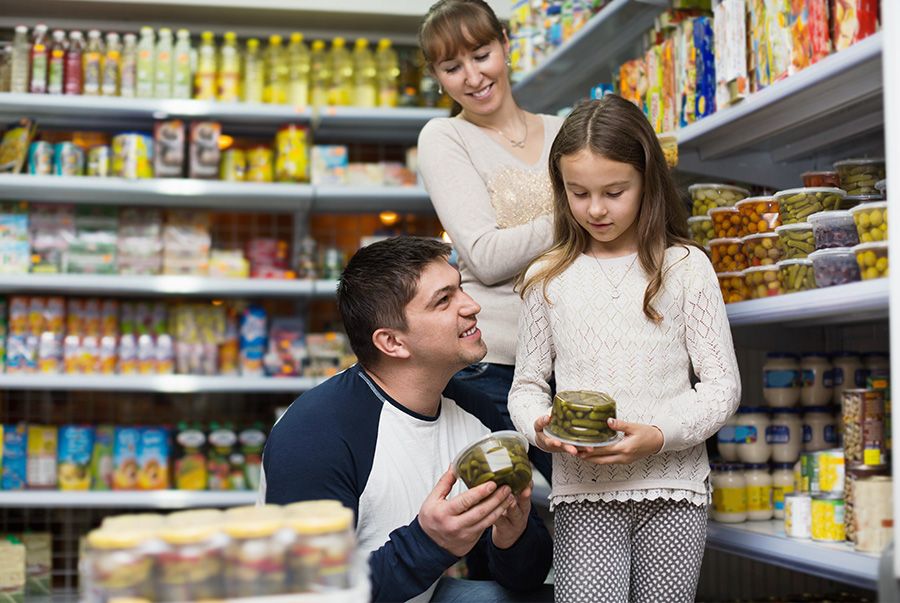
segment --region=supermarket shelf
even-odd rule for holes
[[[588,97],[592,87],[599,83],[612,83],[612,75],[625,61],[638,57],[642,52],[642,38],[644,33],[653,26],[655,18],[664,11],[668,4],[667,0],[614,0],[589,20],[587,24],[556,50],[538,67],[524,76],[513,88],[518,103],[530,111],[550,113],[571,105],[578,99]]]
[[[312,204],[314,189],[311,185],[275,183],[230,182],[193,179],[142,179],[102,178],[71,176],[18,175],[0,175],[0,199],[19,201],[70,202],[138,206],[185,207],[216,210],[282,212],[308,211]]]
[[[429,195],[422,186],[411,187],[391,186],[361,187],[333,185],[335,186],[316,186],[312,209],[312,213],[360,213],[389,210],[400,213],[435,214]]]
[[[159,276],[97,275],[70,274],[5,274],[0,277],[0,294],[25,293],[41,293],[63,295],[167,296],[171,295],[212,297],[273,298],[304,298],[327,299],[334,297],[334,283],[330,281],[320,281],[249,278],[245,279],[200,277],[167,275]]]
[[[68,491],[24,490],[26,491],[0,491],[0,507],[37,508],[110,508],[163,509],[182,509],[200,507],[228,507],[255,504],[257,496],[257,491],[194,491],[172,490],[145,491]]]
[[[877,574],[880,557],[876,555],[855,552],[849,543],[826,543],[786,537],[783,520],[724,524],[709,521],[707,535],[707,548],[734,554],[792,570],[872,590],[877,590]]]
[[[274,378],[270,377],[210,376],[174,375],[62,375],[40,374],[0,374],[0,390],[83,391],[149,392],[164,393],[280,393],[297,395],[314,387],[324,380],[319,378],[297,377]]]
[[[432,118],[449,116],[448,109],[410,107],[386,108],[369,108],[342,106],[340,107],[325,107],[313,118],[314,138],[316,143],[322,142],[351,140],[355,142],[407,142],[415,145],[422,127]]]
[[[776,323],[788,323],[792,326],[820,325],[838,323],[844,324],[887,319],[889,312],[889,279],[882,278],[799,292],[762,299],[732,303],[725,306],[732,326],[751,326]]]

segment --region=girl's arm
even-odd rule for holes
[[[508,228],[499,228],[486,184],[474,164],[478,157],[473,157],[456,129],[448,118],[429,121],[421,131],[418,141],[418,169],[440,220],[461,259],[479,281],[487,285],[492,285],[512,278],[522,271],[533,258],[549,248],[552,237],[552,216],[542,216],[527,224]]]

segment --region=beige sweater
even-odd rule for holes
[[[715,434],[740,405],[740,378],[728,318],[713,268],[702,250],[673,247],[666,251],[665,266],[670,266],[654,307],[664,316],[661,324],[653,323],[642,312],[642,299],[648,280],[637,261],[626,274],[636,255],[600,260],[583,254],[548,285],[549,305],[538,288],[530,288],[523,304],[517,348],[517,365],[508,403],[514,425],[535,444],[534,420],[549,413],[551,402],[547,381],[555,368],[557,391],[592,390],[607,392],[616,400],[618,419],[659,426],[665,438],[660,453],[628,465],[597,466],[562,452],[553,455],[552,503],[666,498],[706,504],[708,496],[706,481],[709,471],[705,440]],[[612,284],[620,281],[618,300],[611,297]],[[700,381],[691,385],[691,367]]]
[[[449,235],[458,254],[463,287],[482,307],[477,323],[488,348],[485,361],[510,365],[515,363],[516,328],[521,301],[513,289],[514,278],[538,255],[549,248],[552,239],[551,188],[548,173],[549,150],[563,119],[543,114],[544,142],[541,158],[534,166],[522,162],[480,128],[460,118],[435,118],[425,125],[418,138],[418,169],[442,225]]]

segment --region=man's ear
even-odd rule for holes
[[[393,329],[381,328],[373,332],[372,339],[374,346],[386,356],[397,358],[408,358],[410,354],[409,350],[405,344],[401,333]]]

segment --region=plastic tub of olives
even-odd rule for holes
[[[527,455],[527,440],[516,431],[506,430],[488,434],[468,446],[456,456],[451,467],[455,476],[460,479],[471,489],[493,480],[498,486],[509,485],[514,496],[518,494],[526,488],[532,479],[531,465]]]
[[[616,402],[606,393],[582,390],[558,392],[554,398],[549,423],[544,429],[545,434],[565,444],[594,447],[610,445],[619,440],[622,435],[608,426],[607,419],[616,417]]]

